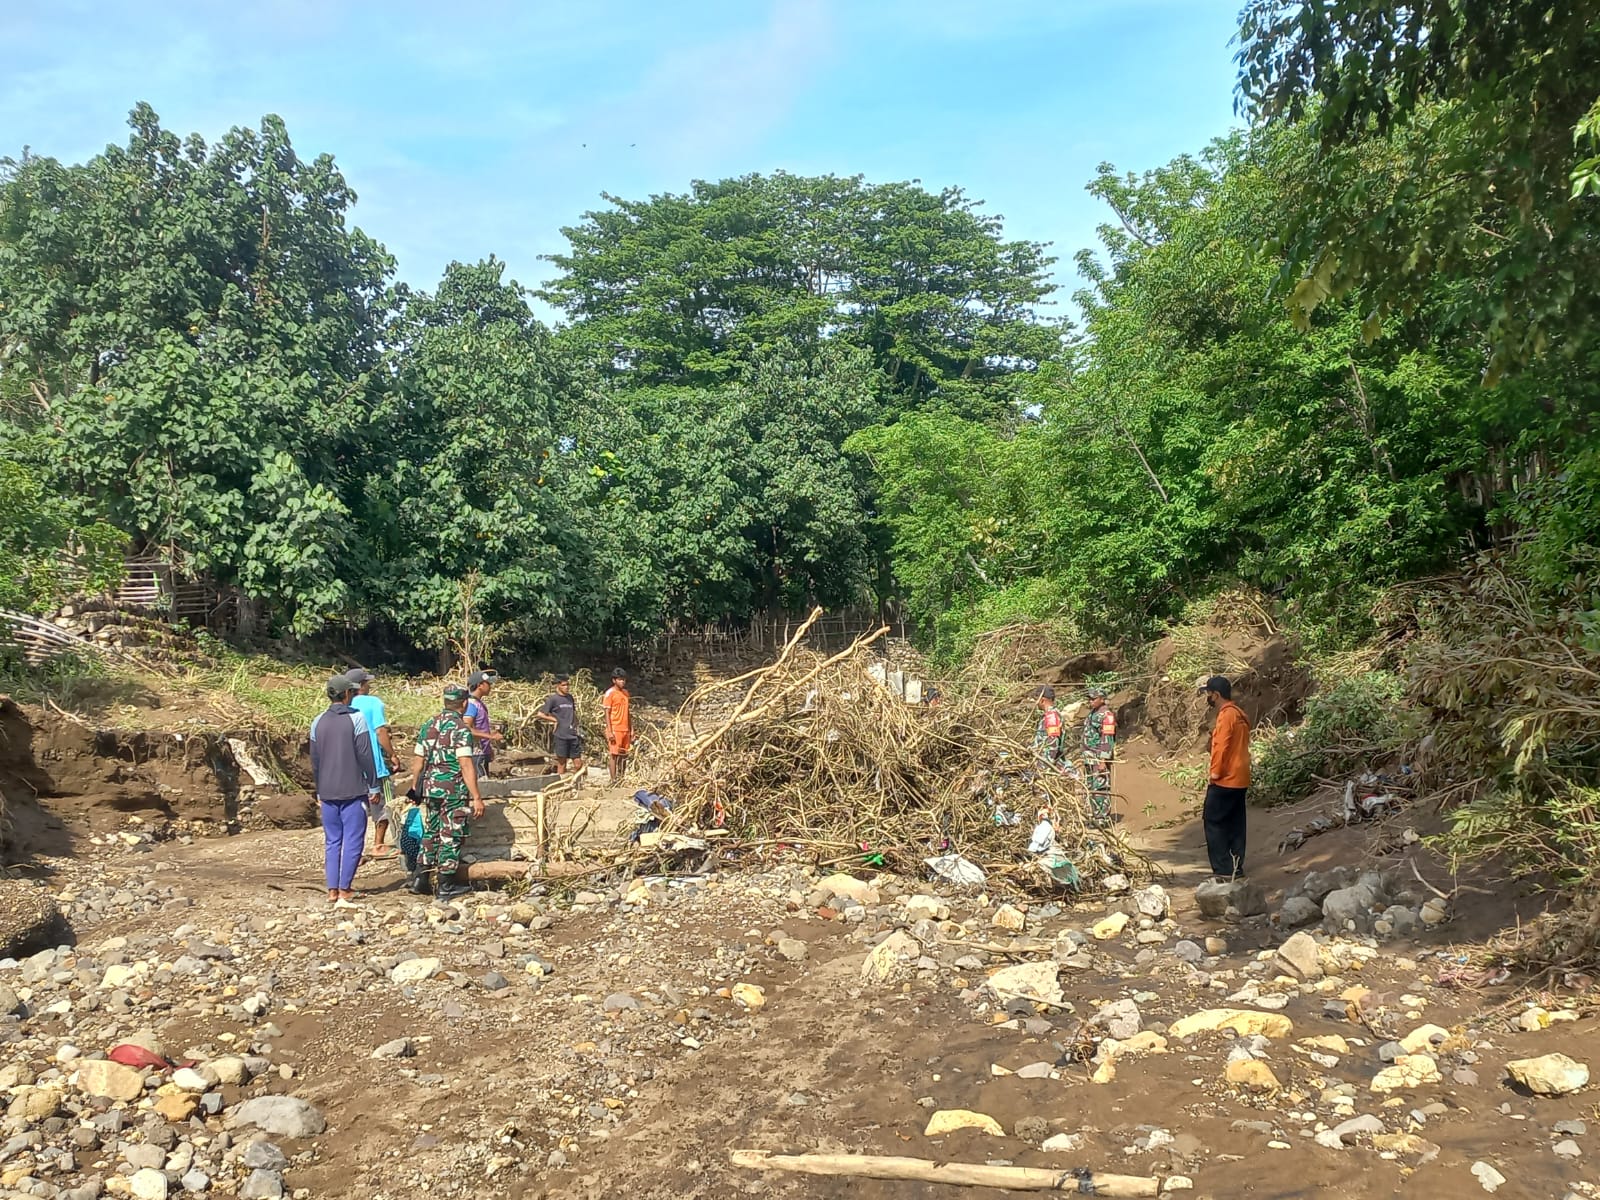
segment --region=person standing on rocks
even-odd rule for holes
[[[1242,710],[1231,700],[1231,685],[1228,678],[1219,675],[1210,677],[1202,686],[1207,703],[1216,713],[1210,741],[1210,768],[1203,808],[1203,822],[1211,870],[1215,876],[1225,879],[1245,877],[1246,798],[1251,779],[1250,754],[1250,725]]]
[[[464,716],[474,739],[474,753],[478,778],[487,778],[496,746],[504,741],[504,734],[493,730],[486,700],[498,678],[495,671],[484,669],[473,673],[466,682],[469,698]]]
[[[474,736],[464,719],[469,696],[467,689],[452,684],[443,690],[443,710],[427,722],[419,733],[411,766],[414,789],[422,804],[423,835],[417,858],[418,866],[409,888],[414,894],[426,895],[431,889],[438,900],[447,900],[470,891],[454,879],[459,867],[462,843],[468,831],[468,812],[474,820],[484,814],[474,753]],[[437,877],[430,888],[430,874]]]
[[[312,721],[309,734],[311,767],[325,835],[325,877],[330,901],[337,907],[354,906],[353,880],[364,850],[368,803],[380,793],[372,738],[365,716],[351,704],[358,686],[344,674],[329,678],[325,690],[330,705]]]
[[[1105,690],[1094,686],[1087,693],[1090,706],[1083,727],[1082,742],[1091,821],[1099,825],[1109,824],[1111,812],[1111,773],[1115,747],[1116,729],[1115,713],[1108,705]]]
[[[582,741],[575,699],[571,693],[570,677],[566,673],[556,676],[554,692],[548,696],[534,717],[552,726],[552,746],[558,775],[566,775],[569,766],[581,779],[584,766],[582,755]]]
[[[372,692],[374,676],[362,667],[347,673],[347,678],[359,689],[350,704],[365,717],[371,736],[380,792],[371,805],[371,817],[374,827],[372,858],[391,857],[394,852],[387,844],[387,836],[394,810],[393,770],[399,763],[394,750],[384,702]]]
[[[609,757],[610,780],[614,784],[623,778],[632,744],[631,701],[627,686],[627,673],[619,667],[613,671],[612,685],[602,696],[605,735],[607,740]]]
[[[1062,714],[1056,707],[1054,687],[1045,686],[1038,689],[1037,704],[1040,714],[1033,741],[1034,758],[1040,765],[1053,770],[1058,769],[1064,757],[1064,740],[1065,726]]]

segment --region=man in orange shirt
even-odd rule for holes
[[[1206,700],[1216,715],[1210,743],[1210,768],[1203,809],[1203,823],[1211,869],[1214,875],[1223,879],[1243,877],[1246,840],[1246,796],[1250,781],[1250,725],[1241,709],[1231,699],[1231,683],[1221,675],[1211,677],[1202,685]]]
[[[602,697],[605,733],[608,745],[610,776],[612,783],[619,781],[625,773],[627,756],[631,750],[631,729],[630,698],[627,688],[627,673],[620,667],[613,671],[612,686]]]

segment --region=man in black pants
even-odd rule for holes
[[[1246,798],[1250,780],[1250,725],[1241,709],[1231,699],[1231,684],[1226,677],[1213,676],[1202,685],[1208,706],[1215,710],[1216,718],[1211,736],[1209,780],[1203,807],[1203,821],[1211,870],[1217,877],[1225,879],[1243,877],[1246,839]]]

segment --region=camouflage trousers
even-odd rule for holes
[[[1088,795],[1089,815],[1091,820],[1098,824],[1108,823],[1111,815],[1111,761],[1092,757],[1086,759],[1084,764]]]
[[[443,875],[452,875],[459,866],[462,843],[467,835],[469,826],[470,798],[464,790],[457,794],[441,797],[425,796],[422,808],[423,835],[418,855],[418,865],[421,870],[437,869]]]

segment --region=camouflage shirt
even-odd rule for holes
[[[1083,731],[1083,748],[1087,759],[1111,760],[1114,752],[1116,725],[1115,715],[1108,703],[1098,709],[1091,709],[1086,716]]]
[[[461,715],[447,709],[441,712],[427,722],[419,733],[413,752],[424,760],[418,787],[424,798],[438,800],[465,797],[467,792],[460,760],[473,756],[473,739],[470,728]]]

